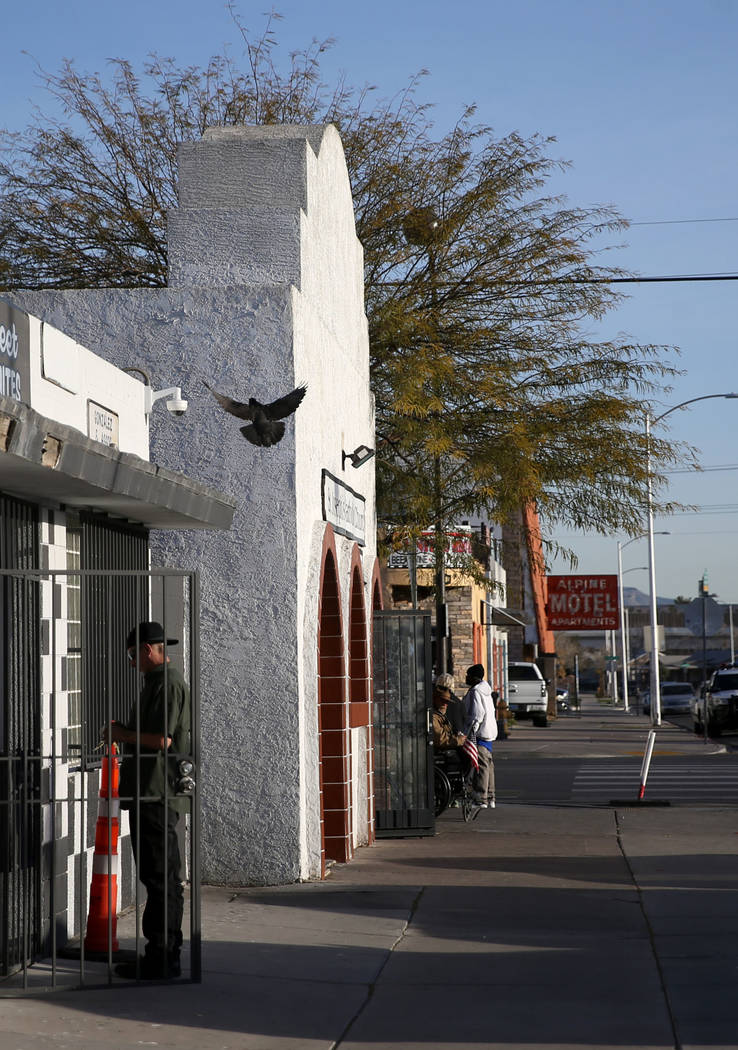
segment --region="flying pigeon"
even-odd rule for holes
[[[251,420],[251,424],[240,428],[242,434],[253,445],[269,447],[279,442],[285,433],[285,424],[278,421],[294,413],[304,398],[307,388],[303,384],[282,397],[269,404],[264,404],[253,398],[246,403],[236,401],[215,391],[205,382],[204,384],[211,392],[224,410],[239,418]]]

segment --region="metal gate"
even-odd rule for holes
[[[112,983],[117,963],[130,963],[140,977],[142,949],[141,920],[147,897],[138,880],[131,849],[141,852],[141,812],[159,808],[163,814],[164,884],[175,870],[171,839],[174,824],[185,892],[181,974],[197,982],[201,976],[199,808],[197,794],[199,759],[199,575],[174,569],[79,569],[84,528],[80,528],[77,548],[67,529],[66,569],[0,568],[0,635],[5,667],[0,705],[0,997],[36,989]],[[179,681],[192,730],[161,758],[163,795],[146,795],[141,768],[153,768],[157,755],[142,743],[141,713],[131,716],[143,679],[127,655],[126,635],[141,622],[153,620],[162,623],[165,638],[176,638],[179,644],[163,648],[163,695],[170,698],[170,683]],[[103,777],[105,747],[101,745],[101,727],[114,720],[128,725],[135,738],[128,746],[135,769],[136,789],[128,799],[116,799],[114,768]],[[97,943],[89,948],[91,915],[99,904]],[[172,924],[167,895],[163,905],[164,936]],[[164,713],[161,736],[169,739],[169,716]]]
[[[33,802],[40,794],[41,772],[38,760],[40,741],[39,668],[35,656],[39,648],[39,582],[35,576],[0,576],[0,756],[8,756],[0,766],[0,975],[8,972],[9,966],[39,950],[40,883],[38,878],[41,856],[40,812]],[[39,565],[38,508],[0,493],[0,569],[11,566],[34,571]]]
[[[433,777],[431,706],[431,613],[416,611],[377,611],[373,620],[374,750],[376,826],[377,837],[425,835],[434,834]]]

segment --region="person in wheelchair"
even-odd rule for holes
[[[448,715],[448,709],[451,698],[450,688],[437,683],[434,688],[432,717],[435,776],[435,807],[437,816],[449,805],[456,806],[461,804],[460,800],[468,794],[471,801],[471,793],[464,787],[471,772],[470,757],[461,749],[466,739],[463,733],[457,732]],[[470,819],[465,810],[464,819]]]
[[[435,753],[446,751],[454,751],[463,744],[465,738],[462,734],[457,732],[448,716],[448,707],[451,700],[451,691],[448,687],[435,684],[433,695],[433,744]]]
[[[464,779],[468,774],[470,765],[468,757],[461,749],[466,737],[456,729],[449,716],[449,705],[452,701],[451,688],[435,683],[433,697],[433,733],[434,763],[442,768],[448,776],[454,779]]]

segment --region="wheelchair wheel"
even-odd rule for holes
[[[438,816],[449,806],[452,796],[452,789],[448,778],[442,769],[437,766],[434,769],[434,795],[435,815]]]
[[[468,784],[464,784],[461,799],[461,805],[463,818],[465,822],[469,822],[472,818],[474,812],[475,806],[473,801],[471,788]]]

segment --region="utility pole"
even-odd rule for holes
[[[446,539],[443,521],[439,514],[434,523],[434,555],[435,577],[436,627],[436,674],[443,674],[447,672],[448,666],[448,623],[445,586],[446,548]],[[434,464],[434,476],[436,508],[440,509],[442,496],[441,487],[441,467],[440,458],[436,456]]]
[[[698,582],[698,595],[701,599],[701,615],[702,637],[702,652],[703,688],[706,688],[707,678],[707,657],[706,634],[706,600],[709,595],[709,589],[706,569],[703,576]]]
[[[446,551],[446,530],[442,511],[443,505],[443,482],[441,456],[435,455],[433,460],[434,516],[433,526],[434,534],[434,572],[436,627],[436,674],[446,673],[448,669],[448,622],[445,585]],[[441,234],[440,220],[431,206],[413,209],[405,218],[402,230],[407,241],[423,248],[427,254],[431,304],[434,319],[438,308],[436,281],[436,262],[435,247]]]
[[[707,658],[706,635],[706,600],[709,594],[709,589],[707,581],[707,570],[705,570],[703,576],[698,582],[698,595],[701,599],[702,653],[702,670],[703,674],[702,687],[702,695],[704,699],[704,721],[703,729],[705,742],[709,739],[707,708]]]

